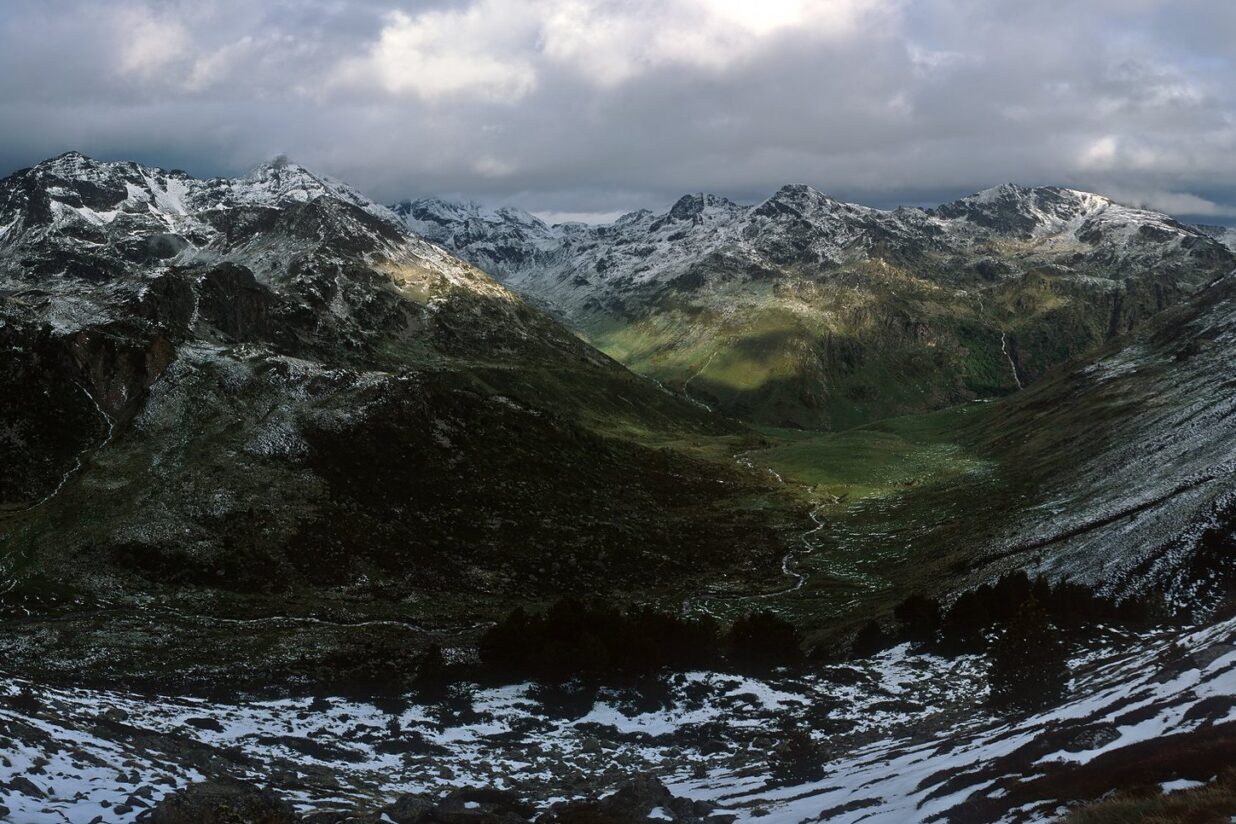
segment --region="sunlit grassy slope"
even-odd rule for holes
[[[749,453],[749,460],[773,468],[789,483],[800,483],[809,487],[816,498],[842,507],[866,498],[891,495],[958,476],[991,464],[962,444],[962,437],[971,423],[985,412],[985,404],[967,404],[932,414],[898,417],[861,427],[834,433],[771,429],[762,430],[779,440],[778,445]]]
[[[649,310],[595,318],[579,328],[583,338],[623,364],[734,418],[766,426],[840,431],[887,418],[942,409],[972,400],[999,398],[1143,320],[1181,296],[1171,290],[1094,278],[1065,278],[1037,271],[997,283],[952,283],[945,272],[934,281],[897,266],[868,264],[828,273],[826,278],[808,271],[780,275],[777,279],[719,283],[697,291],[662,295]]]

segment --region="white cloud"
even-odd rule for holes
[[[683,192],[709,190],[751,202],[789,182],[809,182],[838,196],[887,205],[937,201],[1006,180],[1134,194],[1162,207],[1219,215],[1236,190],[1236,4],[1199,0],[539,0],[304,0],[268,4],[251,0],[4,0],[0,21],[0,166],[16,168],[73,147],[103,156],[177,165],[204,174],[239,172],[280,151],[388,199],[437,192],[564,213],[606,213],[671,203]]]
[[[1119,145],[1116,136],[1107,135],[1089,142],[1080,155],[1078,163],[1081,168],[1087,170],[1104,170],[1110,168],[1115,162],[1118,156]]]
[[[539,211],[532,214],[551,225],[562,223],[573,223],[604,224],[612,222],[623,215],[622,211],[583,212]]]
[[[770,38],[785,33],[825,38],[850,36],[860,31],[860,22],[878,15],[887,15],[900,4],[887,0],[708,0],[545,0],[534,5],[542,15],[541,43],[544,54],[560,64],[580,70],[587,79],[601,86],[611,86],[663,67],[682,66],[719,71],[749,59]]]
[[[244,36],[238,41],[225,45],[194,60],[187,78],[184,83],[186,89],[193,91],[201,91],[229,81],[235,81],[238,67],[252,57],[259,47],[251,36]]]
[[[460,10],[429,10],[412,17],[401,11],[390,12],[377,42],[365,57],[344,62],[339,79],[348,87],[375,81],[385,91],[396,94],[411,94],[430,100],[457,95],[472,95],[495,100],[517,100],[531,92],[537,82],[534,67],[520,47],[528,34],[528,21],[521,13],[523,3],[503,3],[496,0],[479,0]]]
[[[473,166],[476,173],[486,178],[500,178],[509,176],[517,172],[517,167],[512,163],[490,155],[483,155],[476,160]]]
[[[1153,190],[1128,189],[1117,185],[1107,187],[1106,195],[1119,202],[1165,213],[1201,217],[1228,218],[1236,216],[1236,207],[1222,204],[1190,193]]]
[[[702,7],[724,20],[729,21],[757,34],[765,34],[775,29],[801,22],[804,17],[805,7],[809,5],[801,0],[762,0],[762,2],[752,2],[748,0],[700,0]],[[826,2],[819,6],[828,6]]]
[[[189,35],[184,26],[177,20],[160,16],[148,9],[140,6],[127,6],[120,8],[115,17],[115,31],[121,45],[117,67],[122,74],[152,77],[165,70],[171,65],[184,59],[191,42]]]
[[[334,83],[352,91],[374,85],[388,93],[438,100],[459,96],[511,101],[530,95],[545,74],[571,70],[588,83],[607,88],[664,67],[678,66],[719,71],[751,57],[769,39],[785,33],[826,38],[846,37],[860,33],[863,21],[894,12],[902,0],[580,0],[468,0],[457,6],[415,12],[390,11],[379,35],[363,56],[343,59]]]

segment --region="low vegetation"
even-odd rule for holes
[[[1228,769],[1211,782],[1200,786],[1162,794],[1158,785],[1118,793],[1095,803],[1076,809],[1062,819],[1061,824],[1173,824],[1188,822],[1199,824],[1226,824],[1236,818],[1236,769]]]
[[[1051,705],[1063,696],[1068,682],[1068,649],[1059,632],[1052,624],[1046,610],[1031,596],[1021,604],[1006,630],[992,645],[989,675],[992,703],[1012,709],[1029,710]]]
[[[1150,596],[1117,600],[1103,596],[1080,584],[1064,581],[1053,584],[1043,577],[1032,579],[1023,571],[1018,571],[964,593],[946,607],[936,599],[913,594],[894,609],[892,627],[873,621],[863,627],[854,639],[852,654],[861,657],[902,642],[928,643],[943,653],[976,652],[987,648],[993,635],[1001,633],[1011,626],[1028,604],[1033,603],[1053,629],[1063,633],[1103,624],[1126,626],[1146,626],[1166,620],[1167,611],[1162,602]]]
[[[824,749],[811,736],[806,730],[789,727],[781,731],[780,741],[773,749],[769,765],[769,770],[774,779],[788,783],[801,783],[820,780],[824,777],[823,763],[825,759]]]
[[[540,614],[518,608],[486,632],[480,642],[480,660],[486,675],[503,680],[531,679],[548,683],[559,683],[575,679],[594,682],[636,679],[661,672],[708,668],[758,671],[795,663],[801,658],[801,639],[795,627],[772,613],[760,612],[739,618],[725,631],[712,616],[686,617],[642,607],[625,610],[567,597]]]
[[[965,432],[982,421],[989,407],[981,404],[969,404],[930,414],[889,419],[856,429],[830,433],[765,428],[763,432],[777,440],[776,445],[749,455],[754,464],[773,466],[787,481],[809,485],[820,500],[836,499],[839,503],[851,503],[867,498],[887,496],[927,484],[933,484],[986,466],[987,462],[967,448]]]

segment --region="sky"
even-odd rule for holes
[[[598,220],[638,208],[663,208],[684,193],[706,191],[757,203],[785,183],[806,183],[840,198],[877,206],[933,204],[1003,182],[1078,187],[1203,222],[1236,224],[1236,2],[1224,0],[375,0],[0,0],[0,175],[68,150],[182,169],[199,176],[237,175],[278,154],[350,183],[380,202],[430,195],[516,205],[550,218]]]

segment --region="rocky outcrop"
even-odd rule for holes
[[[215,779],[196,784],[166,797],[148,812],[137,819],[144,824],[300,824],[302,820],[289,803],[270,790],[264,790],[248,782],[229,779]]]
[[[25,508],[47,497],[80,467],[85,454],[103,443],[118,425],[123,425],[139,411],[148,391],[175,358],[175,347],[166,336],[120,324],[110,324],[61,336],[46,326],[31,327],[12,324],[0,326],[0,344],[9,354],[0,367],[0,478],[0,508]]]

